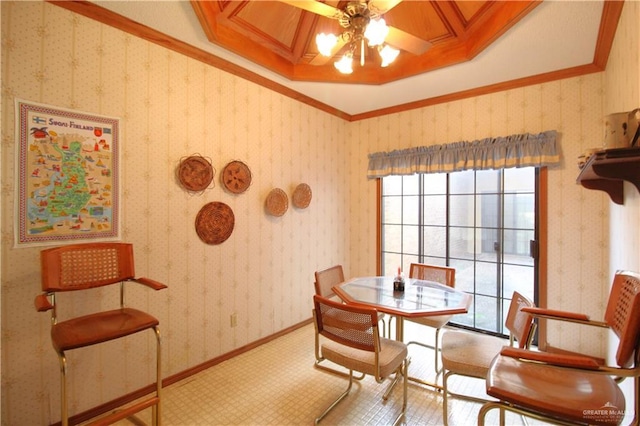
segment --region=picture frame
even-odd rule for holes
[[[98,241],[119,240],[121,232],[120,143],[121,132],[120,119],[17,99],[15,103],[16,133],[18,144],[16,159],[16,199],[15,218],[16,222],[15,247]]]

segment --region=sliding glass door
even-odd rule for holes
[[[456,287],[474,295],[474,302],[468,314],[456,316],[453,321],[459,325],[498,334],[504,334],[503,325],[513,291],[518,291],[533,300],[537,300],[536,270],[537,234],[536,225],[537,173],[535,168],[514,168],[509,169],[386,177],[382,179],[381,226],[381,262],[383,274],[390,275],[401,265],[407,272],[412,262],[451,266],[456,268]]]

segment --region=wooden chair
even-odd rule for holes
[[[640,403],[640,274],[619,270],[615,275],[603,321],[594,321],[585,315],[532,307],[526,310],[537,317],[608,328],[619,338],[614,365],[602,365],[596,360],[588,356],[529,351],[517,348],[506,348],[494,359],[488,372],[486,385],[487,393],[500,401],[484,403],[479,413],[478,425],[484,425],[486,413],[495,407],[501,410],[501,421],[505,410],[558,424],[585,425],[589,424],[616,425],[622,423],[626,408],[625,397],[618,384],[623,378],[634,377],[632,402],[634,411],[633,425],[637,425]]]
[[[395,420],[394,424],[398,424],[405,416],[407,403],[407,371],[409,362],[407,348],[405,343],[380,337],[378,329],[378,317],[375,309],[345,304],[314,295],[314,322],[317,333],[328,339],[322,344],[322,353],[327,359],[348,369],[349,373],[349,381],[347,389],[315,420],[316,425],[336,406],[348,395],[353,383],[353,372],[356,371],[373,376],[378,383],[382,383],[386,378],[395,373],[397,378],[403,376],[403,399],[402,410]]]
[[[125,409],[116,412],[106,418],[99,419],[102,425],[125,418],[136,412],[152,406],[152,420],[154,425],[161,424],[161,412],[160,408],[162,383],[161,374],[161,343],[158,320],[149,314],[136,309],[125,307],[124,283],[128,281],[139,283],[155,290],[165,289],[165,285],[147,278],[135,278],[133,248],[131,244],[110,242],[67,245],[62,247],[46,249],[41,252],[41,284],[44,294],[38,295],[35,300],[36,309],[41,312],[51,310],[51,337],[53,346],[59,358],[61,377],[61,424],[67,426],[69,422],[68,416],[66,382],[67,364],[66,351],[89,346],[116,339],[146,330],[153,330],[156,338],[156,389],[153,395]],[[59,321],[58,315],[60,308],[56,302],[56,295],[63,292],[82,291],[110,285],[119,283],[120,289],[119,309],[98,312]]]
[[[330,299],[337,301],[340,301],[339,297],[333,292],[332,287],[345,281],[342,265],[336,265],[329,268],[315,272],[315,280],[314,284],[315,290],[315,294]],[[325,360],[321,353],[320,344],[320,336],[317,332],[315,335],[315,367],[343,375],[347,374],[344,372],[320,364]],[[384,334],[384,313],[378,313],[378,318],[383,324],[383,336]],[[364,379],[364,374],[355,378],[358,380]]]
[[[425,264],[413,263],[410,266],[409,278],[433,281],[451,287],[455,287],[455,268]],[[437,316],[410,318],[406,320],[416,323],[435,329],[435,340],[433,346],[429,344],[419,341],[409,341],[407,345],[416,344],[434,350],[434,366],[436,374],[440,372],[439,363],[440,330],[448,323],[453,315],[441,315]],[[431,385],[414,378],[413,380],[426,384]]]
[[[507,342],[502,338],[481,333],[458,330],[448,330],[443,333],[441,355],[443,367],[443,416],[444,424],[448,424],[448,395],[454,396],[462,399],[485,403],[488,400],[466,395],[450,392],[448,385],[448,378],[453,375],[458,375],[485,380],[488,371],[492,361],[500,352]],[[505,322],[505,327],[509,332],[509,346],[513,346],[516,340],[520,348],[528,348],[535,332],[535,325],[532,315],[522,309],[535,306],[532,301],[517,292],[514,291]]]

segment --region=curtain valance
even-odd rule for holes
[[[488,138],[471,142],[465,141],[425,147],[417,147],[387,152],[374,153],[369,155],[368,179],[372,179],[393,175],[407,175],[417,173],[441,173],[468,170],[473,169],[478,170],[533,166],[543,166],[558,163],[560,159],[556,144],[557,131],[547,131],[535,135],[529,134],[521,134],[504,137]]]

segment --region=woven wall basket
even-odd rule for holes
[[[209,160],[199,155],[193,155],[182,159],[177,169],[177,178],[181,185],[188,191],[197,192],[206,190],[214,179],[215,172]]]
[[[278,217],[284,215],[288,208],[288,198],[286,194],[281,188],[275,188],[271,190],[266,199],[265,208],[268,214]]]
[[[201,208],[196,218],[195,223],[196,232],[203,242],[213,245],[220,244],[228,239],[232,233],[234,228],[235,219],[233,211],[227,204],[220,202],[210,202]]]
[[[226,165],[221,174],[222,183],[227,190],[233,193],[238,194],[245,192],[249,187],[251,183],[252,177],[250,169],[246,164],[240,161],[232,161]]]
[[[312,193],[311,189],[308,184],[304,183],[300,183],[295,189],[292,196],[292,202],[293,206],[300,209],[304,209],[308,207],[311,201],[312,197]]]

